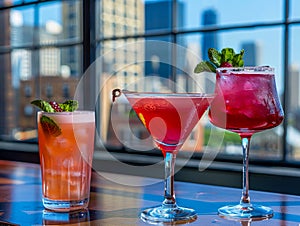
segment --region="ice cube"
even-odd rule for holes
[[[253,90],[255,88],[255,84],[250,83],[252,82],[247,81],[247,83],[246,81],[243,87],[244,90]]]

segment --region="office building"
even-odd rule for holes
[[[157,32],[170,31],[174,23],[179,27],[183,26],[185,17],[184,12],[184,3],[178,1],[176,6],[177,12],[176,17],[173,17],[172,12],[173,1],[167,1],[149,2],[145,3],[145,33]],[[145,75],[156,75],[160,76],[164,78],[170,78],[173,76],[172,73],[175,73],[177,68],[183,68],[178,63],[174,64],[172,60],[176,53],[173,53],[171,47],[167,45],[162,45],[155,49],[151,44],[145,47]],[[172,36],[158,36],[156,37],[146,38],[146,40],[155,40],[159,41],[172,42]],[[174,66],[172,69],[172,65]]]
[[[203,34],[202,43],[202,54],[203,60],[208,60],[208,50],[209,48],[213,48],[217,49],[219,48],[218,43],[218,39],[217,32],[213,31],[208,31]],[[217,12],[213,9],[208,9],[204,11],[202,15],[202,24],[204,27],[208,27],[213,26],[217,24]]]
[[[12,85],[13,84],[12,79],[11,59],[11,55],[9,52],[1,54],[0,55],[1,72],[2,76],[0,76],[0,91],[1,89],[0,98],[0,133],[4,136],[10,137],[12,131],[17,125],[17,120],[16,103],[15,104],[17,94],[15,92]],[[0,42],[2,46],[10,46],[10,29],[2,29],[0,33]],[[5,28],[10,26],[10,15],[9,11],[5,11],[0,13],[0,27]]]
[[[253,66],[260,65],[260,47],[258,43],[256,42],[243,42],[240,48],[245,50],[244,59],[244,65],[247,66]]]

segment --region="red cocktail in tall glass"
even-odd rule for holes
[[[164,200],[161,206],[146,209],[141,213],[141,217],[144,221],[152,223],[175,222],[189,222],[195,220],[197,216],[196,212],[192,209],[180,207],[176,204],[174,189],[174,168],[176,156],[177,153],[192,130],[198,122],[208,107],[214,95],[191,93],[167,93],[145,92],[136,92],[122,91],[125,95],[132,107],[143,124],[151,134],[157,146],[163,153],[165,161],[165,191]]]
[[[218,68],[217,71],[215,97],[211,104],[209,115],[210,120],[214,125],[239,134],[242,140],[243,156],[243,191],[241,200],[239,204],[235,206],[226,206],[219,209],[219,214],[224,217],[241,219],[250,218],[269,218],[273,216],[273,210],[267,207],[251,204],[249,194],[248,167],[248,160],[250,139],[254,133],[273,128],[279,125],[282,121],[284,117],[283,111],[277,93],[274,74],[274,69],[269,67],[247,67],[243,68]]]

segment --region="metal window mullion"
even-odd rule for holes
[[[284,53],[283,57],[284,71],[284,80],[283,101],[283,108],[285,113],[285,119],[283,122],[283,136],[282,149],[283,151],[282,156],[282,160],[283,162],[287,162],[289,146],[288,148],[287,137],[288,133],[287,128],[288,130],[288,116],[287,112],[289,111],[290,103],[290,92],[289,85],[290,81],[289,66],[289,26],[290,28],[289,19],[289,0],[285,0],[284,15],[284,32],[283,36]]]
[[[238,30],[242,30],[252,28],[258,29],[258,28],[283,26],[284,22],[273,22],[269,23],[255,23],[239,25],[221,26],[216,26],[200,28],[199,29],[179,30],[173,29],[171,32],[167,31],[158,31],[150,32],[142,34],[130,35],[118,36],[106,37],[102,37],[95,40],[99,43],[103,42],[108,41],[113,41],[123,39],[131,39],[146,38],[153,37],[166,36],[171,34],[175,36],[186,34],[201,33],[208,32],[227,31],[234,30],[234,31]],[[293,24],[300,23],[300,21],[295,21],[291,22],[288,23]]]
[[[82,33],[83,43],[83,74],[86,73],[90,66],[95,60],[96,53],[95,48],[95,4],[95,0],[82,0],[83,7],[82,22],[82,29],[83,35]],[[84,94],[83,99],[83,107],[86,109],[90,109],[95,106],[97,80],[96,76],[87,76],[88,79],[84,82],[83,89]]]
[[[177,53],[176,49],[177,39],[176,29],[177,23],[177,12],[178,14],[177,7],[177,0],[172,0],[172,5],[171,9],[172,11],[171,16],[172,14],[171,23],[171,38],[172,42],[171,55],[171,63],[172,61],[171,70],[171,80],[175,86],[176,83],[176,70],[175,66],[177,65]],[[175,87],[172,87],[172,88],[175,92]]]
[[[34,80],[35,92],[35,96],[39,98],[41,97],[41,92],[40,79],[40,50],[38,47],[34,47],[33,49],[32,47],[32,62],[35,62],[31,64],[32,70],[32,75]],[[33,38],[32,42],[33,44],[38,43],[40,43],[39,23],[39,6],[40,5],[36,4],[34,6],[34,23]]]

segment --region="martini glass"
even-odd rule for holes
[[[197,217],[196,212],[192,209],[183,207],[179,207],[176,203],[174,188],[174,170],[176,155],[186,139],[192,130],[198,122],[208,107],[214,95],[194,93],[169,93],[147,92],[135,92],[115,90],[113,92],[114,97],[118,96],[122,92],[126,97],[139,118],[143,124],[147,129],[153,138],[157,146],[163,153],[165,164],[164,201],[161,205],[143,210],[141,214],[141,219],[146,222],[154,224],[158,224],[168,222],[185,223],[194,221]]]
[[[250,140],[253,134],[262,131],[276,127],[282,122],[284,115],[277,93],[274,74],[274,69],[269,67],[247,67],[243,68],[219,68],[217,71],[215,97],[211,104],[209,112],[209,116],[211,123],[218,127],[237,133],[241,138],[243,154],[243,186],[242,195],[239,205],[221,207],[218,211],[220,216],[225,218],[240,219],[267,219],[273,217],[273,211],[271,208],[250,203],[248,171],[248,164],[250,144]]]

